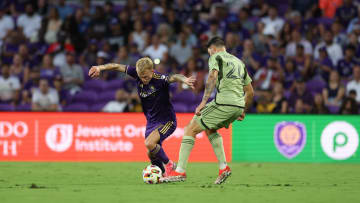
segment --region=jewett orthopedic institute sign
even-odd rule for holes
[[[299,122],[289,122],[285,121],[283,122],[277,123],[274,130],[274,142],[276,147],[280,153],[284,156],[289,159],[291,159],[299,154],[303,149],[305,145],[306,141],[306,130],[305,125]]]
[[[146,120],[143,114],[135,113],[112,114],[102,113],[34,113],[0,113],[0,161],[112,161],[148,161],[144,140]],[[192,118],[194,114],[177,114],[178,127],[174,133],[169,138],[164,141],[163,146],[170,159],[177,160],[182,137],[184,132],[184,128]],[[197,143],[190,157],[190,161],[216,162],[216,158],[214,154],[209,154],[212,150],[207,138],[204,134],[197,135]],[[225,151],[228,160],[231,160],[231,129],[225,129],[220,131],[224,139]]]

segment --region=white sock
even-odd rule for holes
[[[175,171],[179,173],[184,173],[185,171],[183,168],[179,167],[177,167]]]
[[[226,168],[227,167],[227,163],[225,162],[220,162],[219,165],[220,170],[222,170]]]

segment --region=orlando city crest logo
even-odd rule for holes
[[[290,122],[282,121],[284,122],[277,123],[274,130],[274,139],[275,145],[280,153],[284,156],[289,159],[291,159],[298,155],[303,149],[305,145],[306,141],[306,130],[305,125],[299,122]]]

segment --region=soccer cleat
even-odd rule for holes
[[[185,181],[186,177],[186,173],[185,172],[183,173],[179,173],[174,170],[172,170],[168,175],[168,176],[161,178],[160,177],[160,181],[161,183],[174,182],[178,182]]]
[[[231,174],[231,170],[229,166],[226,166],[226,168],[222,170],[219,170],[219,175],[216,180],[215,183],[216,184],[222,184]]]
[[[165,166],[164,164],[165,172],[163,175],[164,177],[168,176],[168,174],[172,173],[170,172],[176,169],[176,163],[170,160],[169,161]]]

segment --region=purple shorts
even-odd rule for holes
[[[160,135],[160,139],[159,144],[161,145],[163,141],[173,133],[176,129],[177,125],[176,121],[170,121],[166,122],[158,123],[155,125],[147,125],[145,133],[145,139],[155,130],[157,129],[158,130]]]

